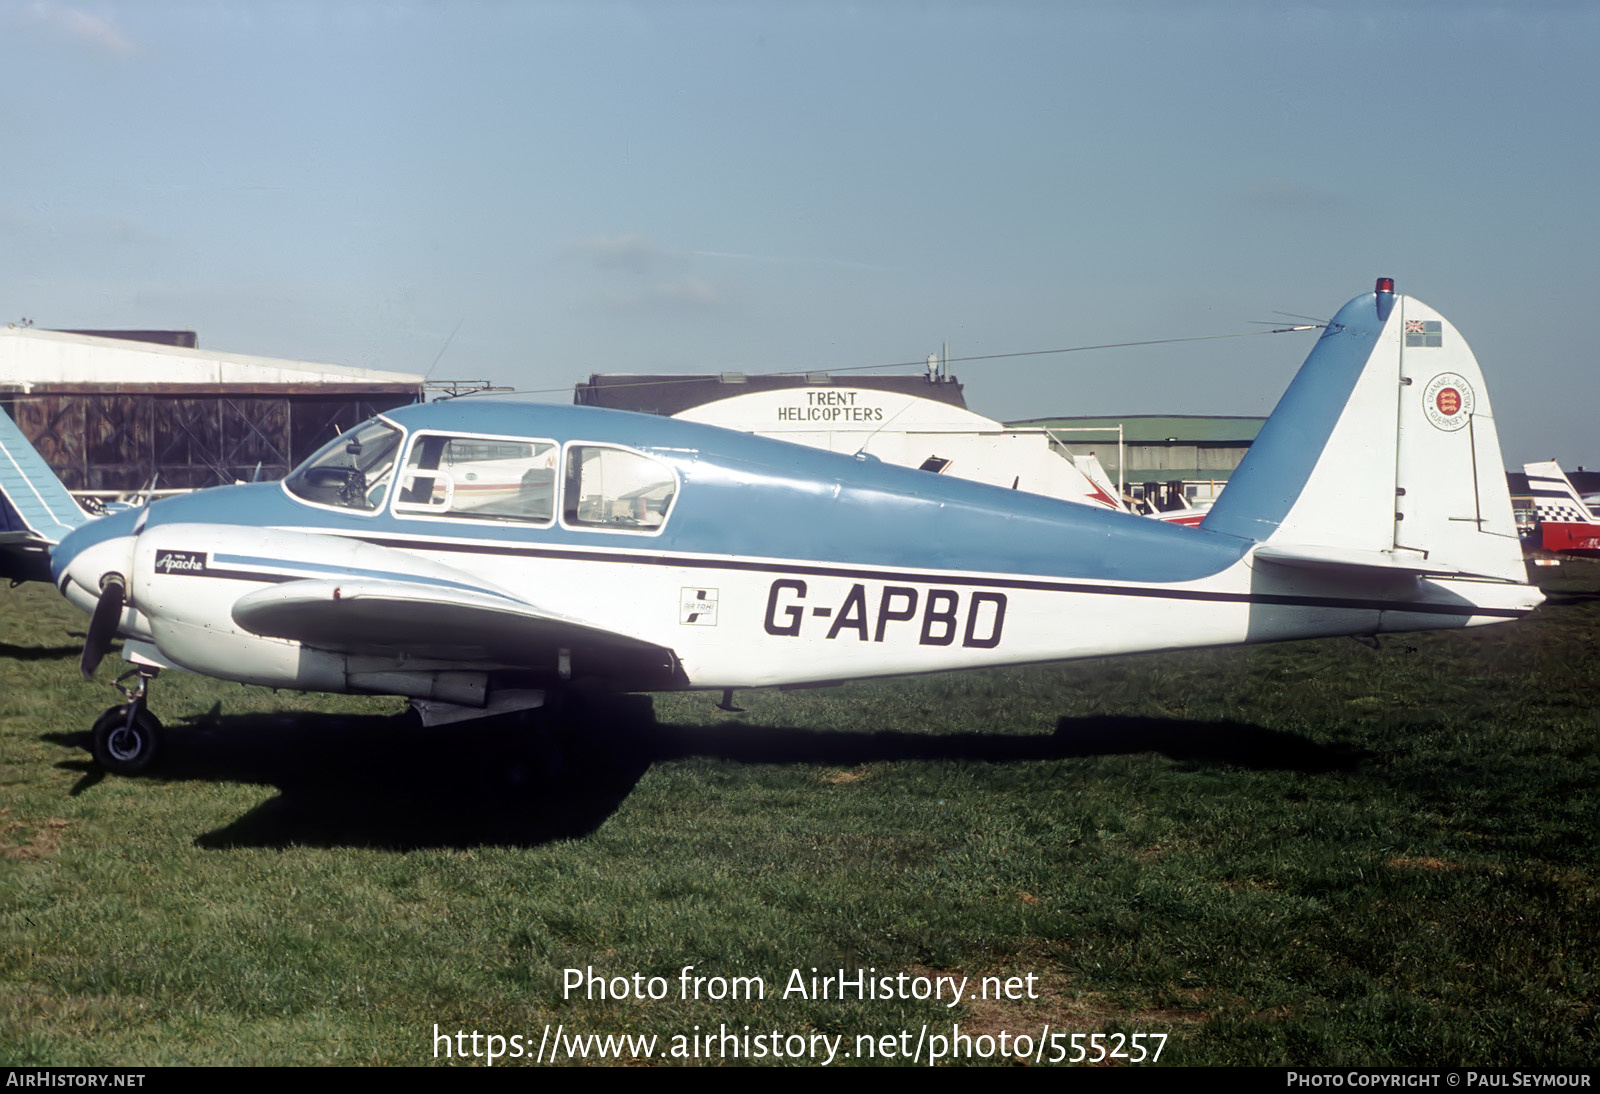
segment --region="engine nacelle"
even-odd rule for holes
[[[159,652],[176,665],[195,672],[264,686],[314,691],[392,694],[482,707],[487,693],[487,673],[478,667],[439,662],[419,662],[404,655],[381,655],[315,648],[296,641],[254,634],[236,624],[231,611],[240,598],[269,584],[340,576],[465,581],[467,576],[437,564],[344,537],[234,526],[173,524],[157,526],[139,534],[133,542],[129,600]]]

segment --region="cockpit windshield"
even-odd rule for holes
[[[294,495],[310,502],[362,511],[375,511],[383,505],[391,483],[402,437],[401,431],[383,420],[374,418],[335,439],[310,457],[287,477],[284,484]]]

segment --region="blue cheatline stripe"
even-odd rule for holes
[[[354,578],[374,578],[427,586],[459,589],[520,604],[524,602],[480,585],[435,578],[427,575],[393,571],[376,570],[335,565],[238,555],[216,554],[212,556],[216,562],[233,565],[259,566],[272,572],[258,575],[252,575],[233,572],[227,576],[259,577],[272,580],[291,581],[306,575],[287,571],[303,571]]]
[[[666,554],[606,553],[427,540],[409,540],[360,537],[374,545],[403,549],[591,562],[766,573],[784,576],[829,577],[851,580],[874,580],[1026,591],[1057,592],[1150,599],[1411,612],[1418,614],[1520,618],[1526,610],[1373,598],[1353,598],[1110,585],[1095,583],[970,575],[943,571],[920,573],[767,560],[704,558]]]

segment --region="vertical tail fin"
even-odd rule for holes
[[[1539,522],[1581,523],[1594,524],[1599,523],[1555,460],[1523,465],[1533,502],[1535,517]]]
[[[1600,522],[1555,461],[1528,464],[1524,467],[1538,525],[1538,545],[1547,552],[1600,558]]]
[[[1526,577],[1487,389],[1472,351],[1450,322],[1419,300],[1394,294],[1383,281],[1378,290],[1349,302],[1329,324],[1202,526],[1266,545],[1261,557],[1319,559],[1424,572],[1461,574],[1524,583]]]

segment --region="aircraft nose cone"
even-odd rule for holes
[[[124,584],[131,583],[136,525],[142,511],[134,510],[108,515],[85,524],[66,535],[51,553],[52,579],[62,592],[77,603],[79,595],[87,595],[91,601],[98,599],[104,578],[109,574],[121,574]]]

